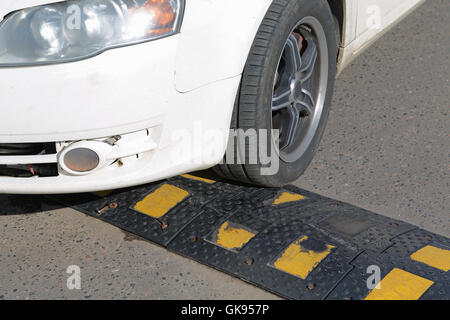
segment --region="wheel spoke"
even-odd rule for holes
[[[272,111],[274,112],[289,107],[291,104],[290,97],[291,93],[291,89],[289,88],[279,88],[272,98]]]
[[[313,110],[315,105],[314,98],[313,98],[311,93],[305,89],[302,89],[302,93],[304,94],[303,98],[296,101],[296,108],[298,109],[299,113],[304,112],[306,112],[308,116],[313,114]]]
[[[307,43],[307,47],[305,51],[302,56],[302,64],[300,70],[301,77],[300,78],[301,82],[303,83],[309,80],[313,74],[318,56],[318,52],[316,44],[310,36],[306,37],[305,38],[305,39]]]
[[[295,76],[299,69],[302,64],[302,58],[300,54],[300,49],[299,44],[297,38],[293,35],[291,34],[288,39],[286,45],[285,52],[285,56],[287,68],[287,71],[290,72],[292,77],[296,77]]]
[[[300,116],[298,109],[294,107],[292,107],[287,109],[288,123],[285,131],[283,136],[282,145],[280,145],[280,150],[282,150],[291,145],[295,138],[298,127]]]

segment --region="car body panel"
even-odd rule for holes
[[[338,64],[338,71],[340,72],[360,54],[385,33],[402,20],[406,16],[418,6],[422,4],[425,0],[400,0],[396,1],[388,0],[344,0],[345,4],[344,8],[345,14],[344,42],[341,45],[340,54]],[[379,24],[373,24],[378,19]],[[375,16],[379,13],[379,17]]]
[[[196,0],[194,1],[187,1],[181,34],[180,46],[177,57],[176,72],[176,88],[181,92],[186,92],[202,86],[207,83],[240,75],[244,68],[251,45],[261,23],[270,5],[273,0],[232,0],[222,1]],[[225,14],[227,12],[233,15]]]
[[[232,110],[228,106],[234,104],[234,95],[240,83],[240,76],[208,85],[183,95],[182,105],[172,107],[168,110],[161,125],[152,128],[157,134],[155,141],[158,147],[150,152],[131,157],[121,159],[122,164],[116,163],[97,172],[84,176],[72,176],[64,174],[55,177],[37,178],[39,177],[21,178],[0,177],[0,193],[31,194],[89,192],[121,188],[142,184],[167,178],[187,172],[206,169],[216,164],[222,157],[227,144],[228,131]],[[212,110],[211,105],[216,106]]]
[[[20,142],[46,142],[95,138],[136,131],[159,124],[166,111],[179,100],[180,95],[173,85],[175,57],[179,36],[174,36],[151,43],[111,50],[92,58],[73,63],[58,64],[25,68],[0,68],[0,76],[7,81],[0,85],[0,104],[5,107],[2,116],[0,130],[0,141],[5,143]],[[160,52],[168,53],[162,56]],[[20,100],[20,106],[15,102]],[[158,78],[153,77],[156,73]]]
[[[126,158],[97,172],[84,176],[72,176],[61,172],[59,176],[23,178],[0,177],[0,193],[62,193],[96,191],[142,184],[186,172],[208,168],[219,162],[225,152],[233,108],[243,70],[252,42],[272,0],[188,0],[180,33],[160,40],[108,50],[92,58],[74,62],[30,67],[18,67],[0,68],[0,104],[2,112],[0,119],[0,143],[53,142],[64,145],[81,140],[92,140],[147,130],[157,134],[156,148],[152,151]],[[343,37],[340,50],[339,69],[344,67],[373,40],[385,31],[422,0],[410,0],[394,1],[342,0],[344,5]],[[0,16],[4,16],[13,10],[51,2],[47,0],[2,0],[0,4]],[[372,2],[383,7],[379,28],[365,29],[367,8]],[[217,137],[208,137],[207,131],[219,133]]]

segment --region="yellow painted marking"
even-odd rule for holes
[[[203,182],[210,184],[213,184],[217,182],[214,180],[204,178],[195,176],[193,176],[195,175],[185,174],[181,176],[187,179],[195,180]]]
[[[255,235],[255,234],[244,229],[231,227],[228,222],[225,222],[220,228],[217,235],[217,244],[223,247],[231,250],[233,249],[237,249],[241,248],[251,240]]]
[[[303,279],[306,279],[312,270],[325,258],[329,255],[331,251],[336,246],[327,245],[327,249],[322,252],[317,252],[303,248],[301,243],[309,238],[306,236],[292,244],[286,249],[282,255],[273,265],[278,269]]]
[[[432,267],[448,272],[450,269],[450,250],[443,249],[432,246],[426,246],[420,250],[415,253],[411,255],[411,259],[417,261],[421,262]]]
[[[374,289],[364,300],[418,300],[434,283],[434,282],[402,270],[395,268],[380,282],[380,289]]]
[[[283,192],[273,203],[273,205],[278,205],[290,202],[293,202],[305,199],[305,197],[299,194],[296,194],[288,192]]]
[[[91,193],[93,194],[100,197],[105,197],[111,194],[112,192],[112,190],[107,190],[109,191],[103,191],[95,192]]]
[[[134,209],[140,212],[148,215],[154,218],[160,218],[163,216],[171,209],[186,198],[190,194],[184,190],[169,184],[165,184],[147,196],[141,201],[135,205]]]

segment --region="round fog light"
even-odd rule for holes
[[[92,170],[96,169],[100,162],[100,159],[97,153],[90,149],[84,148],[76,148],[67,152],[64,156],[64,163],[67,168],[75,172],[80,172],[80,173],[92,171]]]

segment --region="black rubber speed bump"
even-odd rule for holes
[[[237,277],[286,298],[299,299],[450,299],[449,267],[450,261],[450,240],[417,228],[411,225],[384,217],[354,206],[331,199],[291,186],[281,189],[259,188],[205,179],[190,174],[143,186],[98,194],[56,196],[58,200],[92,216],[159,244],[177,253]],[[379,270],[380,287],[374,289],[368,284],[373,271]]]

